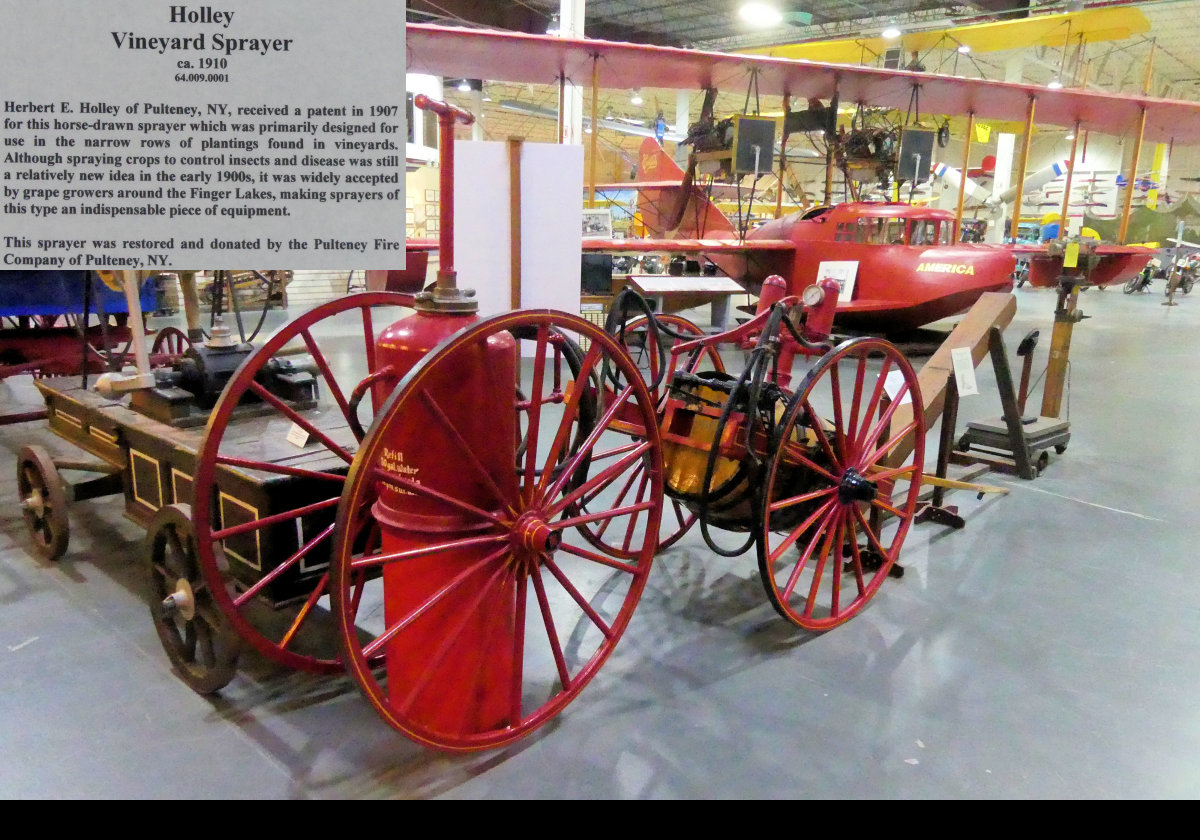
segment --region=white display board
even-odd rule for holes
[[[236,0],[217,6],[131,0],[0,0],[0,168],[0,269],[234,269],[264,263],[295,269],[393,269],[404,263],[405,4],[381,0]]]
[[[550,308],[579,314],[580,296],[582,206],[579,187],[583,182],[583,147],[557,144],[523,143],[521,147],[521,308]],[[510,207],[508,146],[505,142],[457,142],[455,149],[455,264],[459,288],[475,288],[481,317],[511,310],[510,257]]]

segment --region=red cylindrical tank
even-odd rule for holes
[[[518,358],[515,339],[503,331],[476,345],[464,348],[460,362],[419,380],[420,398],[413,409],[387,430],[379,467],[477,508],[499,512],[504,506],[470,461],[475,458],[511,500],[516,494],[517,411],[516,406]],[[436,731],[475,731],[503,726],[512,707],[514,603],[512,590],[485,584],[498,566],[486,563],[429,608],[389,644],[387,651],[388,689],[396,706],[408,704],[409,716]],[[382,550],[386,553],[406,551],[478,536],[494,527],[492,522],[429,496],[417,494],[381,477],[373,513],[381,529]],[[384,566],[385,618],[389,628],[409,616],[468,568],[497,550],[498,544],[454,546],[431,554]],[[448,336],[477,319],[471,314],[420,312],[387,328],[377,342],[379,365],[392,365],[399,379]]]

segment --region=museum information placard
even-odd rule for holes
[[[383,0],[246,0],[218,5],[181,4],[146,0],[0,0],[2,200],[0,204],[0,269],[231,269],[266,263],[300,269],[375,269],[403,267],[405,209],[404,4]]]

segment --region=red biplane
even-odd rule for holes
[[[898,203],[849,203],[813,209],[770,221],[740,237],[731,221],[712,204],[699,186],[684,186],[684,172],[652,137],[642,142],[638,173],[652,173],[656,180],[597,186],[598,190],[618,188],[638,190],[638,216],[655,238],[615,242],[609,239],[584,239],[584,251],[692,254],[702,255],[754,292],[768,275],[777,274],[787,279],[793,294],[829,276],[843,286],[835,322],[849,329],[882,332],[907,331],[966,310],[983,292],[1011,290],[1015,258],[1011,249],[1001,245],[953,243],[954,214],[944,210]]]
[[[1200,107],[1197,103],[1065,88],[1053,90],[1037,85],[951,77],[932,73],[824,63],[792,59],[415,24],[406,27],[406,58],[409,71],[460,78],[478,78],[522,83],[551,84],[561,79],[588,80],[602,88],[628,88],[635,79],[638,86],[685,90],[727,89],[752,85],[757,94],[790,96],[792,100],[837,101],[903,110],[910,106],[918,90],[923,111],[933,114],[972,114],[978,120],[1031,120],[1035,101],[1038,123],[1115,135],[1132,135],[1139,140],[1184,143],[1200,143]],[[685,244],[676,239],[674,249],[704,252],[716,261],[731,257],[755,265],[786,265],[814,243],[817,264],[834,255],[848,259],[852,248],[882,256],[893,252],[901,262],[892,264],[887,275],[869,279],[862,267],[852,301],[860,301],[861,317],[892,329],[941,316],[947,309],[929,305],[932,289],[940,288],[948,300],[967,307],[977,294],[992,286],[978,281],[995,275],[963,260],[965,252],[937,252],[923,261],[937,264],[938,281],[896,271],[901,266],[920,267],[920,246],[912,243],[913,216],[882,204],[867,213],[853,206],[771,223],[741,240],[711,217],[708,228],[715,242]],[[907,243],[891,251],[884,245],[837,238],[839,225],[871,218],[905,218]],[[936,222],[939,238],[947,224],[944,212],[913,210],[925,223]],[[1120,251],[1110,263],[1132,263],[1143,255],[1122,246],[1107,246]],[[898,320],[888,325],[887,299],[899,301]],[[913,294],[893,291],[894,298],[880,297],[888,284],[894,290],[913,285]],[[807,282],[805,275],[784,273],[795,281]],[[657,243],[644,245],[646,251],[662,249]]]

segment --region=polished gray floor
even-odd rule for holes
[[[10,477],[0,483],[0,797],[9,798],[1087,798],[1190,798],[1200,795],[1200,585],[1195,574],[1200,403],[1195,348],[1200,329],[1200,297],[1166,308],[1157,292],[1128,297],[1116,289],[1081,296],[1086,319],[1075,330],[1070,377],[1071,446],[1033,482],[992,474],[983,480],[1011,488],[1007,496],[952,495],[968,522],[961,531],[926,524],[915,527],[900,558],[908,574],[890,582],[860,616],[823,636],[793,631],[766,604],[753,558],[715,558],[694,534],[656,560],[647,590],[617,651],[576,702],[543,729],[509,749],[465,756],[442,755],[409,743],[379,720],[348,679],[281,672],[253,658],[218,699],[200,698],[171,674],[143,602],[142,531],[124,519],[116,499],[74,505],[70,552],[51,566],[30,554],[12,477],[18,448],[31,441],[66,451],[41,422],[0,428],[0,449]],[[1024,288],[1008,338],[1010,351],[1029,328],[1043,329],[1035,370],[1045,367],[1054,301],[1052,293]],[[981,395],[964,399],[960,421],[1000,413],[988,362],[980,366]],[[0,401],[7,406],[36,398],[25,382],[0,382]]]

